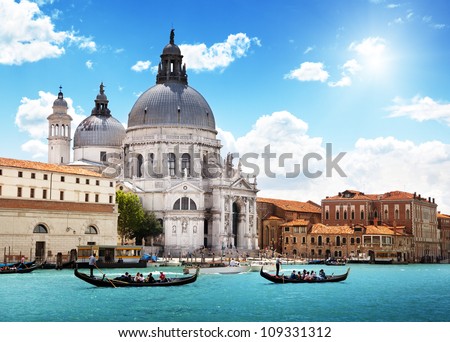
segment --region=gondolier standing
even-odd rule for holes
[[[281,261],[279,255],[276,259],[276,276],[279,276],[280,267]]]
[[[96,255],[94,252],[89,258],[89,265],[90,273],[90,277],[94,277],[93,272],[94,268],[96,265]]]

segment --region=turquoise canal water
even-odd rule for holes
[[[200,275],[197,282],[182,287],[152,288],[96,288],[76,278],[71,270],[37,270],[29,274],[0,275],[0,322],[116,322],[321,322],[450,322],[450,264],[421,264],[416,265],[351,265],[350,275],[345,282],[316,284],[290,284],[280,285],[269,283],[256,272],[234,275]],[[282,270],[287,275],[293,270],[324,268],[327,273],[345,274],[346,266],[323,267],[310,265],[290,266]],[[170,275],[181,275],[181,268],[158,268]],[[103,271],[110,277],[119,275],[126,270],[111,269]],[[146,273],[155,269],[147,268]],[[134,273],[138,270],[128,270]]]

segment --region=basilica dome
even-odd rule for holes
[[[201,94],[194,89],[184,84],[170,81],[166,83],[153,86],[141,95],[134,105],[129,115],[128,122],[128,128],[144,126],[179,126],[201,128],[215,131],[215,120],[211,108]]]
[[[213,113],[208,103],[200,93],[188,85],[186,70],[186,66],[182,64],[182,56],[179,48],[174,42],[174,34],[172,29],[169,43],[164,47],[158,69],[158,73],[156,79],[156,85],[150,88],[141,95],[135,103],[129,114],[128,121],[128,130],[150,127],[177,127],[198,128],[210,131],[216,133],[215,121]]]
[[[95,146],[108,147],[119,147],[121,146],[126,135],[126,131],[123,125],[111,115],[108,105],[108,101],[106,95],[104,94],[103,83],[100,86],[100,92],[97,96],[95,102],[96,105],[92,111],[90,116],[82,121],[77,128],[74,135],[74,148]]]
[[[111,116],[108,117],[91,115],[80,123],[75,132],[74,137],[74,148],[81,147],[95,146],[116,147],[120,147],[126,134],[124,126],[117,120]]]

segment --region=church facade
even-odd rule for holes
[[[188,77],[180,48],[174,43],[174,33],[172,29],[169,42],[163,49],[155,84],[141,94],[130,111],[126,130],[111,114],[102,84],[90,117],[84,120],[77,128],[74,135],[74,157],[73,164],[95,170],[100,167],[104,174],[116,178],[119,187],[125,187],[139,196],[145,210],[155,213],[156,217],[163,223],[164,233],[163,241],[164,251],[175,255],[184,254],[203,247],[218,251],[227,248],[249,251],[258,249],[256,206],[257,185],[255,179],[250,179],[242,174],[239,164],[235,165],[230,154],[224,159],[220,156],[221,142],[217,138],[214,114],[208,103],[198,91],[188,85]],[[66,155],[60,156],[65,148],[49,148],[49,161],[59,163],[66,160]],[[60,141],[50,139],[53,122],[49,116],[49,144],[67,146],[68,139],[60,135]],[[64,129],[70,131],[70,121],[64,116]]]

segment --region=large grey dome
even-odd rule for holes
[[[188,86],[186,70],[186,66],[182,62],[183,57],[179,48],[174,41],[174,30],[172,29],[170,35],[170,42],[164,47],[158,69],[158,73],[156,77],[156,85],[150,88],[140,96],[129,113],[128,122],[128,129],[132,129],[149,127],[172,126],[192,128],[202,128],[216,133],[215,121],[212,110],[206,101],[200,93],[194,89]]]
[[[194,89],[185,84],[177,82],[167,82],[163,84],[158,84],[145,91],[138,99],[131,110],[128,119],[128,128],[144,126],[177,126],[196,127],[215,131],[215,120],[211,108],[201,94]]]
[[[99,146],[110,147],[120,147],[126,134],[126,131],[122,124],[112,116],[103,116],[91,115],[80,123],[75,132],[74,137],[74,148],[81,147]]]

